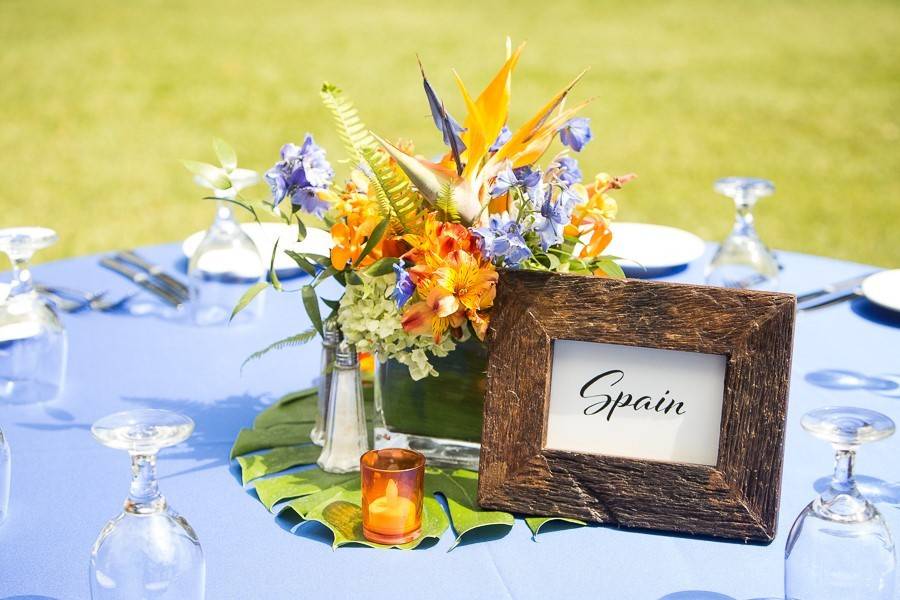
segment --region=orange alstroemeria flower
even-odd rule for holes
[[[331,229],[331,233],[334,243],[331,252],[331,262],[335,269],[341,270],[356,263],[372,232],[381,220],[380,216],[370,216],[357,225],[350,219],[346,222],[336,222]],[[382,257],[381,242],[379,245],[372,249],[360,263],[359,267],[363,268],[370,265]]]
[[[605,194],[609,189],[618,189],[636,176],[632,174],[619,177],[612,177],[606,174],[599,174],[591,185],[584,188],[588,198],[587,202],[574,207],[570,223],[564,229],[565,235],[581,238],[584,244],[579,254],[579,258],[592,258],[601,254],[612,241],[612,233],[609,227],[610,221],[615,217],[617,210],[617,205],[614,199]]]
[[[410,271],[420,297],[425,299],[410,306],[404,313],[402,323],[405,330],[414,333],[424,333],[430,330],[436,342],[440,341],[448,329],[458,337],[458,331],[467,320],[471,323],[477,336],[483,340],[489,320],[480,312],[491,307],[496,293],[497,272],[491,264],[468,252],[461,250],[455,250],[446,256],[439,267],[430,272],[417,269],[418,265]]]

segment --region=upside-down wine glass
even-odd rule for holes
[[[717,250],[706,271],[707,284],[735,288],[748,288],[766,290],[774,290],[777,285],[780,266],[776,258],[761,240],[755,230],[752,210],[759,198],[773,194],[776,186],[769,180],[745,177],[727,177],[716,181],[714,188],[718,192],[731,198],[734,202],[736,209],[735,221],[730,234]]]
[[[132,483],[122,512],[103,528],[92,549],[90,565],[91,595],[93,600],[201,600],[205,598],[205,561],[197,536],[185,519],[172,510],[159,491],[156,476],[156,455],[160,449],[178,444],[187,439],[194,429],[194,422],[183,414],[165,410],[141,409],[108,415],[93,424],[91,431],[96,439],[110,448],[128,451],[131,457]]]
[[[55,243],[59,238],[53,230],[40,227],[14,227],[0,229],[0,250],[8,256],[12,265],[12,279],[7,297],[0,305],[0,401],[21,404],[50,401],[58,396],[64,381],[67,352],[67,339],[64,327],[55,309],[34,290],[29,263],[34,253]]]
[[[258,178],[255,172],[245,169],[235,169],[231,174],[231,188],[226,190],[212,188],[216,201],[215,218],[189,262],[188,271],[191,293],[191,304],[195,324],[204,326],[224,324],[228,322],[233,309],[249,286],[265,278],[267,266],[264,262],[255,243],[243,229],[235,217],[232,202],[239,191],[256,183]],[[234,317],[236,323],[252,321],[262,312],[264,297],[259,297]],[[198,179],[199,184],[209,187],[208,183]]]
[[[801,512],[794,523],[788,537],[785,553],[785,597],[789,600],[813,600],[828,599],[853,600],[894,600],[896,560],[892,539],[881,513],[860,493],[853,476],[856,449],[859,445],[884,439],[894,432],[895,427],[891,419],[875,411],[850,407],[828,407],[812,411],[803,416],[801,423],[804,429],[816,437],[831,443],[836,455],[836,466],[830,486]]]

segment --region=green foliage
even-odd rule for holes
[[[315,337],[317,333],[317,329],[309,329],[309,330],[281,339],[260,350],[253,353],[245,359],[241,366],[241,370],[250,362],[261,358],[271,351],[278,350],[294,346],[303,345]],[[266,285],[262,282],[255,285]]]
[[[301,290],[303,304],[314,328],[322,337],[323,333],[323,327],[322,320],[319,308],[318,299],[313,285],[304,285]]]
[[[354,264],[356,268],[371,252],[378,244],[384,236],[385,233],[390,222],[390,217],[385,217],[373,230],[371,234],[368,238],[364,247]]]
[[[407,231],[415,219],[419,199],[408,178],[401,170],[392,164],[388,155],[381,151],[376,141],[359,117],[356,109],[350,101],[344,97],[340,89],[333,85],[326,83],[322,86],[320,94],[324,104],[331,113],[339,136],[354,163],[364,163],[368,168],[367,175],[378,199],[382,214],[392,219],[399,230]]]
[[[443,186],[434,204],[438,212],[438,216],[441,220],[455,223],[459,223],[461,219],[452,196],[452,187],[449,181],[443,185]]]
[[[379,548],[389,547],[369,542],[362,536],[360,502],[360,477],[358,473],[340,474],[327,473],[314,466],[285,474],[278,473],[313,463],[318,455],[319,448],[308,444],[308,436],[315,417],[315,389],[309,389],[285,397],[258,415],[252,429],[245,429],[240,432],[231,453],[232,458],[237,457],[244,484],[255,481],[254,488],[261,503],[271,512],[290,510],[306,521],[317,521],[333,532],[335,548],[349,544],[359,544]],[[477,473],[465,470],[450,470],[426,467],[422,535],[411,543],[395,546],[404,549],[414,548],[426,540],[439,538],[451,525],[456,535],[454,547],[470,532],[486,527],[512,528],[515,521],[513,515],[500,511],[484,511],[479,508],[476,501]],[[527,524],[535,536],[548,521],[563,521],[573,524],[584,524],[579,520],[548,517],[526,518]],[[445,499],[449,510],[449,520],[437,499],[439,495]],[[249,454],[260,450],[268,450],[262,453]]]
[[[236,315],[250,304],[255,297],[262,291],[268,287],[268,283],[264,281],[260,281],[248,288],[239,300],[233,309],[229,319],[229,321],[233,320]]]

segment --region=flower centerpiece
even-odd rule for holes
[[[433,160],[420,156],[411,141],[388,142],[364,125],[353,105],[335,85],[323,84],[321,98],[332,115],[352,168],[346,181],[338,183],[324,152],[308,133],[302,145],[285,144],[280,159],[265,175],[272,194],[272,206],[287,223],[296,224],[301,240],[311,226],[328,230],[334,242],[329,255],[289,253],[313,279],[299,291],[314,329],[276,342],[273,347],[304,341],[323,331],[323,319],[335,319],[346,339],[377,358],[376,395],[376,445],[410,445],[442,460],[472,466],[477,459],[486,354],[484,344],[500,269],[538,269],[607,277],[623,277],[622,270],[603,252],[612,238],[609,224],[616,214],[616,203],[608,194],[634,177],[600,174],[586,183],[573,152],[579,152],[592,138],[589,119],[575,115],[588,103],[565,104],[580,74],[516,129],[508,124],[512,74],[524,47],[513,50],[507,42],[507,59],[485,89],[474,98],[457,74],[455,78],[467,112],[462,122],[453,118],[419,66],[432,119],[447,148],[445,153]],[[328,279],[340,283],[341,297],[320,299],[331,311],[323,317],[317,290]],[[251,289],[237,308],[245,306],[260,289]],[[273,272],[269,284],[283,289]],[[428,379],[439,376],[440,387]],[[557,139],[561,146],[550,154]]]

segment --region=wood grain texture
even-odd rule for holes
[[[576,517],[597,522],[725,538],[767,542],[774,540],[779,500],[795,308],[794,295],[636,280],[603,279],[530,271],[502,271],[492,316],[478,495],[481,506],[529,514]],[[544,449],[549,402],[553,344],[556,339],[574,340],[726,355],[727,361],[717,466],[670,463]]]

